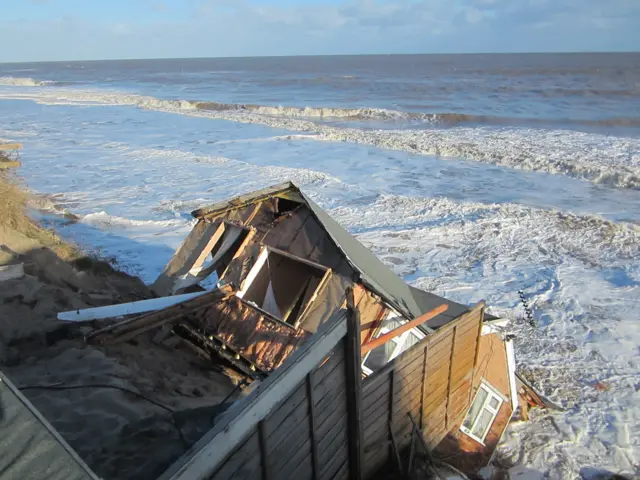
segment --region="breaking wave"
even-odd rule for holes
[[[508,122],[496,122],[492,125],[463,126],[464,122],[472,123],[482,117],[460,114],[416,114],[378,109],[351,109],[276,107],[179,100],[165,100],[153,97],[96,90],[85,90],[62,88],[44,88],[34,92],[2,92],[0,98],[32,100],[44,104],[92,105],[130,105],[145,109],[266,126],[305,134],[309,140],[358,143],[385,149],[399,150],[421,155],[433,155],[448,158],[462,158],[506,167],[564,175],[614,187],[640,189],[640,139],[556,129],[507,126]],[[373,129],[350,128],[316,120],[323,117],[354,118],[400,119],[402,115],[419,115],[430,124],[447,123],[452,128]]]
[[[59,82],[51,81],[42,81],[27,77],[0,77],[0,85],[15,86],[24,86],[33,87],[55,85]]]
[[[468,125],[506,126],[515,124],[537,126],[554,124],[561,125],[573,125],[589,127],[640,127],[640,117],[619,117],[595,120],[579,119],[556,119],[516,117],[445,112],[431,113],[411,112],[379,108],[346,108],[330,107],[265,105],[234,103],[225,103],[208,101],[174,100],[164,100],[156,98],[115,93],[108,96],[118,96],[122,98],[112,100],[115,104],[134,103],[153,108],[165,106],[187,110],[195,109],[216,112],[244,112],[274,117],[318,119],[367,120],[392,121],[409,121],[450,127]],[[0,77],[0,85],[37,87],[73,85],[73,82],[61,82],[35,79],[27,77]],[[605,94],[623,94],[626,92],[606,91]],[[563,94],[570,94],[561,89],[557,89]],[[137,101],[131,97],[136,97],[143,100]],[[596,95],[601,92],[595,91],[591,94]],[[541,92],[548,95],[554,92]]]
[[[306,118],[335,118],[349,120],[397,120],[418,121],[434,125],[455,126],[468,124],[485,125],[512,125],[516,124],[539,125],[559,124],[563,125],[574,124],[584,126],[620,126],[631,127],[640,126],[640,117],[630,117],[612,118],[597,120],[561,119],[531,118],[455,113],[421,113],[375,108],[345,108],[323,107],[269,106],[249,104],[230,104],[215,102],[188,102],[198,109],[213,111],[234,111],[247,112],[277,117]]]
[[[86,224],[90,225],[124,229],[145,227],[152,228],[176,228],[183,227],[189,223],[186,220],[181,218],[166,220],[138,220],[122,217],[110,215],[104,211],[88,214],[80,218],[80,222]]]
[[[505,126],[517,124],[522,125],[541,126],[553,124],[562,125],[572,125],[588,127],[640,127],[640,117],[620,117],[595,120],[577,119],[555,119],[516,117],[445,112],[431,113],[411,112],[379,108],[340,108],[336,107],[294,106],[223,103],[210,101],[172,100],[164,100],[151,97],[124,95],[108,94],[122,97],[111,100],[114,104],[133,103],[152,108],[165,106],[187,110],[195,109],[214,112],[242,112],[275,117],[317,119],[364,120],[417,122],[448,127],[470,125]],[[72,85],[72,82],[60,82],[34,79],[27,77],[0,77],[0,85],[36,87]],[[131,97],[136,97],[143,100],[137,101]]]
[[[271,106],[247,104],[229,104],[214,102],[192,102],[194,107],[199,109],[213,111],[241,111],[278,117],[305,118],[323,118],[358,119],[362,120],[366,119],[393,120],[411,119],[431,121],[436,124],[438,115],[417,114],[386,109],[370,108],[349,108],[315,107],[275,106]]]

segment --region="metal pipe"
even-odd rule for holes
[[[361,356],[376,348],[384,344],[390,340],[431,319],[444,312],[448,309],[448,305],[442,304],[434,309],[399,327],[361,346]]]

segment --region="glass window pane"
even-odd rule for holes
[[[373,371],[375,371],[385,365],[390,359],[396,346],[393,342],[388,342],[371,351],[368,356],[364,364],[368,368]]]
[[[500,405],[500,401],[495,397],[492,397],[489,401],[489,406],[494,409],[497,410],[499,405]]]
[[[475,436],[483,441],[493,421],[494,415],[486,409],[483,409],[474,428],[471,433]]]
[[[421,341],[421,339],[411,332],[409,332],[409,334],[406,340],[405,345],[405,349],[407,349]]]
[[[463,425],[467,430],[471,430],[472,427],[481,410],[488,395],[488,393],[484,388],[480,388],[468,413],[463,424]]]
[[[390,331],[399,327],[403,324],[402,323],[396,319],[388,319],[383,322],[384,328],[389,330]]]

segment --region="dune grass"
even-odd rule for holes
[[[72,261],[83,256],[78,248],[61,240],[53,231],[45,229],[36,224],[26,213],[29,194],[16,176],[8,170],[0,170],[0,228],[19,233],[38,242],[44,247],[50,248],[62,259],[66,261]],[[9,158],[4,152],[0,152],[0,162],[5,161]]]
[[[110,262],[95,255],[88,255],[78,247],[61,239],[54,231],[41,227],[29,217],[27,211],[30,195],[16,175],[9,170],[0,170],[0,230],[15,232],[35,241],[42,247],[50,249],[62,260],[72,265],[76,270],[88,272],[100,276],[111,275],[130,276],[113,267]],[[4,152],[0,152],[0,162],[5,161],[8,157]]]

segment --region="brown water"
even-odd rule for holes
[[[640,130],[640,53],[598,53],[589,54],[421,55],[328,56],[145,60],[14,64],[0,64],[0,77],[24,77],[54,82],[48,86],[105,87],[167,99],[179,99],[199,102],[206,109],[255,109],[261,107],[287,106],[292,108],[262,112],[269,114],[375,121],[375,126],[401,123],[452,126],[466,124],[482,125],[559,127],[635,136]]]

